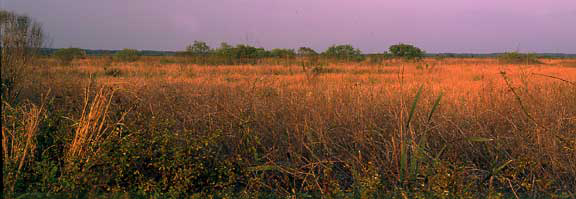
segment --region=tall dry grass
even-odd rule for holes
[[[66,154],[67,161],[83,160],[88,161],[88,158],[92,156],[92,154],[97,152],[98,146],[105,137],[107,118],[111,100],[113,96],[113,91],[108,88],[102,87],[98,90],[91,100],[89,87],[85,89],[84,102],[80,118],[79,118],[75,128],[73,140],[68,147]]]
[[[94,152],[93,143],[101,138],[106,115],[134,107],[125,119],[126,125],[148,136],[157,136],[159,132],[185,138],[208,135],[220,131],[225,138],[223,149],[229,156],[239,156],[248,161],[250,170],[262,173],[264,179],[248,186],[272,189],[287,195],[314,190],[326,194],[356,186],[370,190],[383,189],[399,192],[416,189],[439,193],[455,193],[460,196],[467,196],[469,190],[492,193],[504,188],[519,195],[537,192],[554,192],[558,190],[572,190],[576,184],[576,89],[570,82],[576,81],[576,68],[562,65],[567,61],[544,60],[538,65],[500,65],[495,59],[445,59],[441,60],[426,60],[422,63],[395,63],[391,65],[331,64],[324,66],[314,76],[300,66],[206,66],[179,64],[167,64],[159,65],[141,62],[108,66],[118,69],[120,75],[114,76],[106,75],[104,67],[79,63],[74,67],[48,67],[39,69],[37,78],[44,83],[35,87],[54,88],[55,97],[61,99],[62,104],[80,103],[79,95],[72,85],[84,81],[92,81],[122,90],[113,96],[100,92],[90,106],[84,101],[78,127],[68,153],[70,157],[81,157]],[[170,147],[187,147],[182,139]],[[296,180],[302,186],[295,186]]]

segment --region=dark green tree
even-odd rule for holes
[[[205,43],[207,42],[199,41],[193,41],[195,42],[191,45],[188,45],[186,49],[186,51],[188,54],[195,55],[206,55],[210,53],[211,53],[211,48]]]
[[[311,56],[319,54],[314,50],[312,48],[306,47],[300,47],[298,50],[298,55],[303,56]]]
[[[359,61],[363,60],[362,52],[358,49],[356,49],[350,45],[333,45],[324,52],[323,54],[328,57],[337,59],[341,60],[354,61]]]
[[[425,52],[419,48],[412,45],[400,43],[400,44],[393,45],[389,47],[389,50],[391,54],[395,57],[402,58],[406,60],[409,60],[418,61],[424,58]]]
[[[265,56],[266,54],[265,50],[262,48],[258,48],[248,45],[242,44],[238,44],[232,51],[233,57],[242,59],[251,58],[259,58]]]

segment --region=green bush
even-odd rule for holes
[[[269,52],[271,57],[282,58],[294,58],[296,54],[294,50],[292,49],[283,49],[275,48],[277,49],[273,49]]]
[[[298,55],[303,56],[314,56],[319,54],[311,48],[307,47],[300,47],[298,50]]]
[[[360,50],[353,47],[354,46],[348,45],[334,45],[329,48],[323,53],[327,57],[341,60],[354,61],[362,61],[364,58]]]
[[[418,61],[424,58],[425,52],[419,48],[412,45],[406,44],[401,44],[403,43],[399,44],[398,44],[390,46],[389,49],[390,53],[395,57],[402,58],[406,60]]]
[[[61,48],[63,49],[58,49],[54,54],[53,56],[58,60],[59,64],[64,65],[70,65],[73,60],[79,58],[83,58],[86,54],[84,50],[77,48]]]
[[[498,58],[499,62],[503,64],[540,64],[543,63],[539,61],[537,56],[534,54],[528,54],[516,52],[508,52],[501,54]]]
[[[211,49],[205,42],[201,41],[193,41],[195,42],[191,45],[188,45],[185,53],[191,55],[206,55],[210,53],[211,53],[212,50]]]
[[[127,48],[117,52],[115,56],[118,61],[131,62],[137,61],[140,57],[140,52],[138,51],[139,50]]]

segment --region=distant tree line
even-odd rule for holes
[[[323,52],[317,52],[313,49],[308,47],[301,47],[297,49],[283,48],[275,48],[269,50],[244,44],[239,44],[234,46],[224,42],[217,48],[210,47],[206,42],[200,41],[195,41],[191,44],[186,46],[185,50],[177,52],[171,51],[158,51],[127,49],[119,50],[86,50],[75,48],[57,49],[41,49],[40,54],[52,54],[61,64],[66,65],[70,64],[74,59],[82,58],[88,55],[105,55],[113,57],[117,61],[128,62],[138,60],[140,56],[174,55],[186,58],[187,63],[215,65],[252,64],[262,63],[262,60],[269,60],[264,63],[273,63],[280,64],[285,63],[292,64],[297,62],[294,60],[308,60],[307,64],[313,65],[318,64],[318,60],[323,60],[326,62],[357,62],[366,61],[372,64],[379,64],[386,60],[395,59],[417,62],[426,57],[433,57],[439,60],[447,58],[482,58],[495,57],[501,60],[509,60],[504,62],[527,62],[523,54],[515,53],[469,54],[458,53],[448,53],[428,54],[423,50],[413,45],[400,43],[390,46],[387,51],[381,53],[365,54],[358,49],[349,44],[337,45],[332,45]],[[564,54],[528,54],[528,58],[533,59],[545,57],[549,58],[560,57],[558,58],[576,57],[576,55]],[[520,59],[524,59],[524,61],[516,61]]]
[[[249,64],[254,63],[257,59],[272,58],[293,59],[297,57],[305,57],[313,59],[321,58],[339,61],[354,62],[363,61],[367,59],[376,62],[386,59],[395,58],[400,58],[408,60],[418,61],[425,57],[425,52],[419,48],[412,45],[404,44],[399,44],[389,47],[390,53],[386,52],[378,54],[365,55],[358,49],[348,44],[330,46],[326,51],[319,53],[313,49],[308,47],[301,47],[297,50],[293,49],[278,48],[267,50],[263,48],[259,48],[244,44],[240,44],[233,46],[227,43],[221,43],[219,48],[214,49],[202,41],[194,41],[193,44],[188,45],[184,51],[176,53],[176,55],[183,56],[196,57],[198,62],[213,60],[222,60],[227,64]]]
[[[74,59],[82,59],[86,57],[88,53],[84,50],[79,48],[62,48],[53,52],[53,57],[57,60],[60,65],[70,65]],[[141,52],[135,49],[126,48],[117,52],[116,50],[114,54],[109,54],[113,60],[121,62],[133,62],[139,60],[140,56],[142,55]]]

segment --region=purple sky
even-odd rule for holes
[[[483,53],[519,50],[527,52],[576,53],[576,0],[281,0],[88,0],[0,0],[0,7],[32,16],[43,24],[52,41],[52,47],[75,47],[95,49],[116,49],[127,48],[169,50],[180,50],[195,40],[205,41],[213,47],[217,47],[221,41],[233,44],[244,43],[266,48],[297,48],[306,45],[322,52],[332,44],[351,44],[365,52],[382,52],[392,45],[400,42],[413,44],[429,52],[462,52]]]

